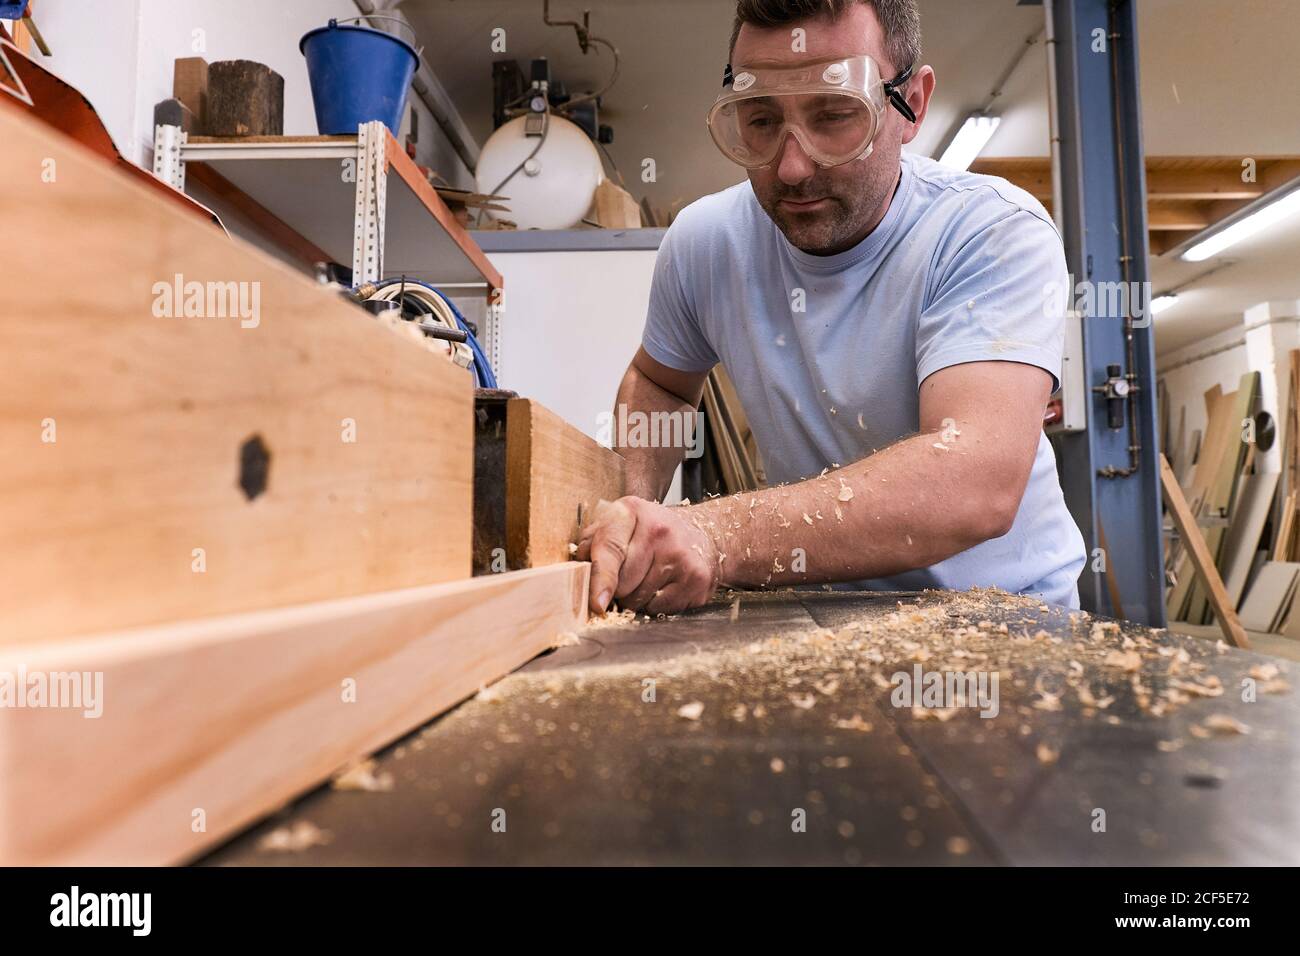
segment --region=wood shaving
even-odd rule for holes
[[[1059,750],[1054,748],[1041,741],[1037,746],[1036,751],[1037,758],[1041,764],[1048,765],[1055,764],[1059,758]]]
[[[1206,729],[1222,735],[1245,735],[1251,732],[1250,727],[1230,715],[1224,714],[1211,714],[1204,719],[1202,723]]]
[[[956,715],[959,709],[958,707],[941,708],[930,707],[914,706],[911,711],[913,718],[917,720],[937,720],[941,722],[946,722]]]
[[[331,782],[332,788],[338,790],[351,790],[371,792],[388,792],[393,790],[395,782],[393,775],[389,772],[375,773],[377,765],[372,758],[346,768],[335,775]]]
[[[1137,651],[1131,651],[1111,650],[1102,661],[1105,666],[1118,668],[1126,672],[1137,672],[1142,666],[1142,657]]]
[[[796,708],[803,710],[809,710],[815,705],[816,701],[815,695],[809,693],[804,695],[790,695],[789,700]]]
[[[1254,678],[1261,681],[1272,681],[1279,673],[1278,667],[1270,663],[1253,666],[1249,671],[1249,675]]]
[[[873,725],[862,718],[860,714],[856,713],[851,718],[834,720],[834,726],[839,729],[850,730],[865,733],[870,733],[873,729]]]
[[[315,846],[323,846],[332,842],[333,837],[330,832],[321,829],[309,821],[299,821],[290,826],[282,826],[262,836],[259,840],[257,846],[260,851],[271,852],[302,852]]]
[[[678,716],[693,721],[698,720],[706,707],[702,701],[694,701],[678,708],[676,712]]]
[[[784,772],[785,768],[785,763],[780,757],[772,757],[769,765],[771,772],[775,774],[780,774]]]
[[[834,696],[840,685],[839,679],[829,678],[824,680],[814,683],[814,688],[820,693],[825,696]]]

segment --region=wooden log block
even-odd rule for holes
[[[9,243],[7,264],[13,277],[0,298],[0,351],[7,365],[0,386],[0,605],[6,613],[1,645],[396,589],[470,576],[473,417],[471,376],[243,242],[232,240],[19,110],[0,110],[0,159],[7,168],[40,169],[47,159],[57,161],[57,188],[29,176],[0,192],[0,222],[22,224],[21,240]]]
[[[220,137],[266,135],[283,135],[283,108],[284,82],[280,75],[263,64],[246,60],[216,61],[208,67],[208,98],[204,129],[208,134]]]
[[[197,134],[206,133],[206,123],[208,104],[209,65],[203,57],[178,58],[174,61],[173,80],[173,97],[186,106],[195,117],[195,128],[193,132]]]
[[[614,500],[626,492],[625,460],[611,449],[602,446],[535,401],[520,398],[509,401],[507,409],[506,482],[506,557],[510,567],[534,567],[570,560],[569,544],[576,541],[581,527],[599,499]]]
[[[269,813],[352,761],[372,753],[554,645],[558,635],[579,629],[585,621],[589,564],[572,563],[445,584],[93,637],[0,649],[0,678],[21,676],[24,691],[44,674],[86,675],[91,694],[63,707],[6,707],[0,717],[0,865],[151,865],[183,862]]]

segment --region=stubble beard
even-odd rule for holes
[[[886,196],[894,186],[897,170],[878,169],[863,161],[853,163],[855,176],[847,177],[835,169],[818,171],[808,180],[793,188],[779,182],[761,187],[755,182],[755,193],[760,205],[793,246],[808,254],[825,255],[847,250],[865,237]],[[780,205],[781,200],[808,201],[827,197],[831,202],[830,208],[816,213],[800,213],[783,209]]]

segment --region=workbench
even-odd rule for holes
[[[1299,708],[1283,661],[1204,640],[1110,622],[1000,592],[900,594],[786,591],[725,596],[697,612],[637,623],[601,621],[377,755],[358,788],[322,787],[198,861],[205,865],[426,864],[1300,864]],[[894,707],[893,673],[924,671],[981,670],[999,674],[998,714],[982,718],[977,708]],[[1258,699],[1243,701],[1243,681],[1251,681]]]

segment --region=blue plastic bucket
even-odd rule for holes
[[[396,135],[399,130],[407,97],[418,63],[417,51],[402,39],[367,27],[341,25],[332,18],[328,25],[308,32],[300,41],[300,50],[306,59],[318,129],[322,135],[355,134],[360,124],[380,120]]]

